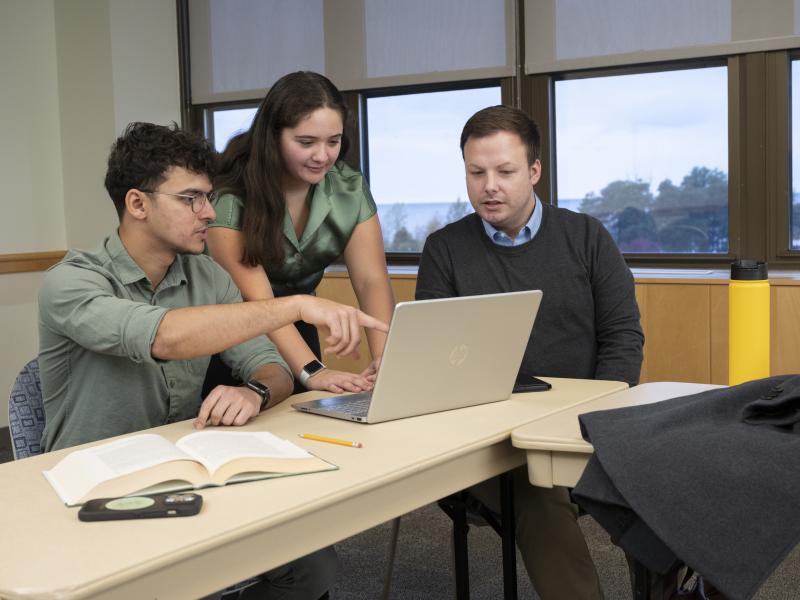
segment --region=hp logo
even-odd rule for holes
[[[456,367],[461,366],[465,361],[468,355],[469,351],[468,346],[464,344],[460,344],[453,348],[450,354],[449,359],[450,364]]]

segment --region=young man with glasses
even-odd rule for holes
[[[216,158],[209,144],[198,136],[173,128],[133,122],[111,148],[105,185],[119,216],[120,226],[94,251],[72,251],[46,273],[39,296],[40,372],[46,419],[42,446],[49,451],[191,418],[198,428],[211,425],[243,425],[264,409],[285,399],[292,391],[291,372],[265,334],[299,319],[330,328],[328,343],[336,354],[352,353],[359,343],[359,325],[387,331],[386,325],[354,309],[311,296],[297,296],[245,303],[227,273],[204,253],[208,223],[215,218],[212,187]],[[264,598],[281,589],[281,598],[319,598],[332,583],[337,563],[333,549],[325,549],[265,575]],[[245,386],[216,386],[204,400],[200,392],[211,354],[220,354]]]

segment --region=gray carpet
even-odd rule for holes
[[[454,590],[451,574],[450,520],[436,505],[429,505],[402,517],[391,595],[392,600],[437,600],[454,598]],[[342,562],[342,574],[331,596],[332,600],[360,600],[381,598],[391,524],[387,523],[341,542],[336,546]],[[471,600],[495,600],[503,598],[500,539],[489,527],[471,527],[469,536]],[[579,519],[596,565],[607,600],[631,600],[627,567],[622,551],[612,544],[604,530],[589,516]],[[800,547],[798,547],[765,584],[754,600],[800,600]],[[518,555],[518,600],[531,600],[540,598],[532,589]]]

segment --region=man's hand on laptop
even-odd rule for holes
[[[388,332],[388,325],[355,308],[312,296],[301,296],[300,315],[301,320],[323,327],[329,333],[325,338],[326,345],[325,353],[340,356],[350,355],[355,358],[359,357],[358,349],[361,338],[360,333],[360,327],[368,327],[383,332]]]

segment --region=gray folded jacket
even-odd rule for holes
[[[800,541],[800,431],[797,416],[800,376],[778,376],[647,405],[583,414],[580,419],[583,436],[594,445],[595,453],[573,493],[575,500],[610,532],[613,540],[651,569],[664,572],[679,559],[695,569],[731,599],[750,599],[769,575]]]
[[[775,385],[765,394],[756,400],[746,404],[742,413],[742,421],[752,425],[768,425],[789,429],[800,434],[800,376],[792,376]]]

